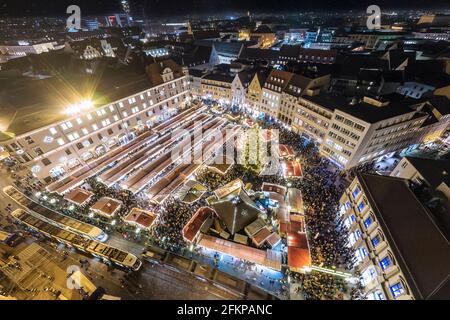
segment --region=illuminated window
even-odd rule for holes
[[[369,227],[372,223],[373,222],[371,217],[369,216],[368,218],[364,220],[364,225],[366,228],[370,228]]]
[[[82,122],[81,118],[77,118],[76,120],[78,124],[82,124]]]
[[[58,144],[61,146],[65,144],[65,142],[62,138],[58,138],[60,139],[57,139]]]
[[[358,195],[360,191],[358,187],[357,187],[353,190],[352,194],[353,198],[356,198]]]
[[[390,287],[391,292],[394,298],[396,298],[404,293],[404,289],[401,283],[399,282]]]
[[[89,133],[89,131],[85,128],[83,128],[82,131],[84,135],[90,134]]]
[[[362,212],[365,207],[365,205],[363,201],[361,201],[359,205],[357,207],[358,211],[361,212]]]
[[[73,132],[73,133],[67,135],[67,137],[68,137],[70,141],[73,141],[79,138],[79,134],[77,132]]]
[[[389,257],[387,256],[380,261],[380,265],[382,269],[382,270],[386,270],[388,268],[392,265],[392,263]]]
[[[65,130],[69,129],[73,127],[72,123],[69,121],[63,123],[59,126],[64,130]]]
[[[49,130],[52,135],[53,135],[57,134],[57,130],[54,128],[50,128]]]
[[[110,124],[111,123],[109,119],[106,119],[102,121],[102,126],[104,127]]]

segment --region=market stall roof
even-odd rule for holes
[[[219,155],[207,164],[207,167],[211,170],[216,172],[222,175],[225,175],[228,171],[234,164],[234,159],[224,154],[220,154],[222,155]]]
[[[252,240],[254,244],[258,247],[262,246],[271,235],[271,232],[267,226],[264,226],[263,228],[259,230],[256,234],[251,237]]]
[[[110,198],[106,197],[102,197],[104,198],[99,199],[91,208],[93,211],[101,215],[105,216],[109,218],[113,216],[120,208],[122,204],[120,201]]]
[[[282,196],[283,198],[286,194],[286,187],[280,185],[268,183],[264,182],[262,186],[262,191],[265,192],[273,192],[278,194]]]
[[[157,215],[152,212],[144,210],[138,208],[134,208],[125,216],[124,221],[131,224],[134,224],[140,227],[147,229],[151,227],[155,221],[157,217]]]
[[[177,193],[179,199],[184,202],[188,203],[192,203],[196,201],[201,198],[201,197],[207,190],[207,188],[198,182],[194,180],[188,180],[179,190]]]
[[[184,227],[182,233],[184,239],[189,242],[194,242],[196,238],[207,221],[209,219],[215,215],[215,211],[208,207],[203,207],[199,208]]]
[[[287,226],[287,234],[288,256],[288,265],[292,270],[300,272],[311,265],[311,259],[307,236],[305,231],[305,227],[303,223],[299,221],[291,221]]]
[[[301,177],[303,176],[301,167],[300,162],[296,161],[284,161],[283,164],[283,172],[285,177]]]
[[[243,182],[241,179],[237,179],[232,181],[220,188],[219,188],[213,192],[219,200],[221,200],[229,196],[230,195],[239,193],[240,191],[244,186]]]
[[[290,213],[299,214],[304,214],[304,206],[302,194],[300,190],[296,188],[290,188],[289,187],[287,196],[288,202],[288,204],[290,208]]]
[[[82,205],[89,201],[93,195],[94,194],[89,191],[85,190],[81,188],[76,188],[64,196],[64,199],[70,202],[74,203],[78,205]]]
[[[281,270],[282,261],[281,256],[281,252],[277,251],[269,250],[262,250],[254,248],[222,239],[207,235],[202,235],[198,245],[216,251],[244,260],[256,263],[256,264],[270,268],[279,271]]]
[[[294,151],[292,147],[293,146],[281,144],[279,146],[279,155],[281,158],[292,157],[295,155]]]

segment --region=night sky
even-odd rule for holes
[[[377,4],[382,8],[407,8],[411,9],[420,8],[435,8],[444,7],[447,1],[439,0],[328,0],[215,0],[130,0],[134,14],[141,14],[144,8],[146,14],[151,16],[162,15],[177,15],[191,13],[215,13],[235,11],[272,12],[284,12],[308,10],[351,10],[361,11],[371,4]],[[78,4],[84,14],[93,15],[120,12],[120,0],[0,0],[0,15],[15,16],[64,16],[67,6],[71,4]]]

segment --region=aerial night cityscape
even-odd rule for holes
[[[324,0],[309,1],[203,0],[0,0],[0,300],[0,304],[21,300],[152,300],[174,301],[172,315],[232,318],[236,315],[276,315],[275,306],[307,304],[309,300],[450,300],[450,7],[446,1]]]

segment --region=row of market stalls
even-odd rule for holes
[[[102,197],[92,204],[90,208],[91,214],[96,214],[109,220],[114,219],[123,205],[121,201],[108,197]],[[157,215],[152,212],[140,209],[141,208],[132,208],[126,215],[122,217],[123,221],[128,224],[140,229],[150,229],[154,222],[156,221]],[[78,206],[83,206],[89,203],[93,197],[93,193],[83,188],[75,188],[64,196],[64,199]]]
[[[106,174],[103,170],[111,171],[108,168],[116,167],[124,162],[129,160],[129,155],[139,152],[147,151],[154,147],[154,143],[158,140],[165,139],[164,135],[168,134],[175,129],[179,128],[183,125],[187,126],[191,125],[190,121],[199,117],[205,117],[201,114],[206,108],[199,105],[192,107],[149,130],[139,135],[134,139],[125,144],[121,145],[97,158],[88,160],[82,165],[68,175],[46,186],[47,191],[52,192],[56,192],[60,194],[64,194],[83,184],[87,178],[100,174]],[[159,140],[158,144],[163,144]]]

